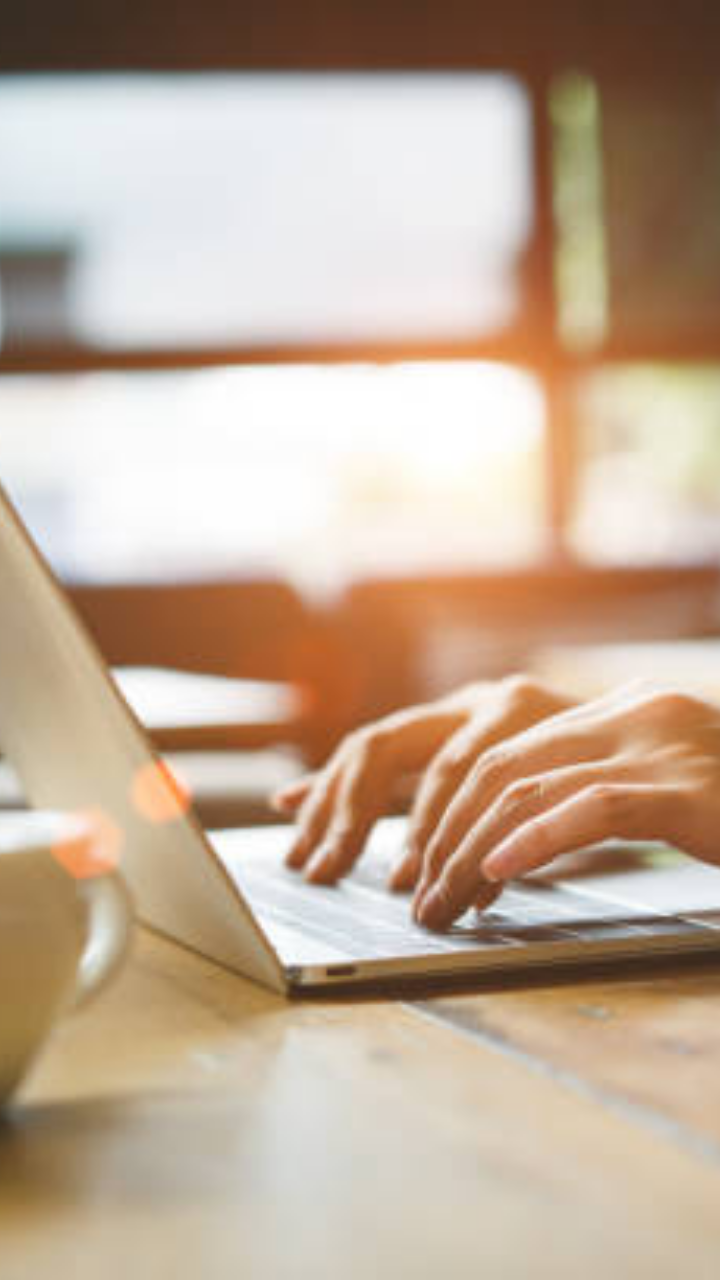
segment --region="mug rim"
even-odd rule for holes
[[[7,810],[0,812],[0,859],[23,853],[63,851],[71,852],[87,846],[95,836],[92,821],[80,814],[55,810],[32,810]]]

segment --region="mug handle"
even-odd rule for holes
[[[121,876],[112,870],[102,875],[89,877],[78,883],[78,889],[86,904],[88,920],[86,944],[79,963],[74,994],[70,1006],[73,1010],[82,1007],[90,1000],[111,980],[121,967],[129,951],[132,937],[134,916],[131,896]]]

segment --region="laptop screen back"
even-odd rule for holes
[[[94,817],[108,853],[115,856],[132,889],[142,918],[162,931],[225,964],[276,987],[283,985],[277,959],[234,885],[211,850],[193,816],[118,691],[100,655],[5,494],[0,487],[0,598],[3,604],[0,631],[0,748],[18,773],[28,799],[35,807],[84,811]]]

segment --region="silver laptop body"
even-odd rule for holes
[[[242,829],[205,836],[191,811],[183,808],[145,733],[121,695],[102,658],[4,492],[0,490],[0,747],[18,774],[28,800],[36,807],[90,811],[116,836],[122,870],[133,891],[141,919],[159,931],[238,972],[285,993],[371,984],[439,981],[656,954],[720,950],[720,870],[647,852],[653,867],[637,872],[554,882],[545,877],[510,887],[488,913],[469,913],[446,934],[434,935],[412,924],[407,899],[384,891],[384,879],[402,843],[402,820],[380,822],[356,871],[336,888],[310,887],[282,864],[289,837],[287,827]],[[160,803],[144,803],[148,789]]]

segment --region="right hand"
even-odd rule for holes
[[[285,787],[272,798],[276,808],[297,818],[296,834],[286,858],[287,866],[305,870],[306,879],[316,883],[333,884],[350,870],[361,853],[375,822],[387,812],[403,781],[421,773],[410,816],[406,848],[390,879],[390,888],[409,891],[417,883],[425,848],[450,800],[475,762],[488,748],[574,705],[573,700],[527,677],[515,676],[495,682],[475,683],[441,699],[404,710],[358,729],[345,739],[320,771],[310,774]],[[489,884],[482,906],[496,896],[500,889]]]

